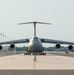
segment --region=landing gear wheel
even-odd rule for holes
[[[27,55],[27,53],[24,53],[24,55]]]
[[[33,53],[33,55],[38,55],[38,53]]]
[[[39,55],[46,55],[46,53],[39,53]]]
[[[31,55],[31,53],[27,53],[27,55]]]
[[[24,53],[24,55],[31,55],[31,53]]]
[[[43,53],[43,55],[46,55],[46,53]]]
[[[43,55],[43,53],[39,53],[39,55]]]

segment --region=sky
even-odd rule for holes
[[[46,38],[51,39],[70,41],[74,42],[74,0],[0,0],[0,33],[4,33],[3,34],[10,37],[14,39],[18,39],[29,38],[33,37],[34,33],[33,32],[33,26],[32,24],[28,25],[19,25],[17,24],[23,22],[36,21],[43,22],[52,23],[52,25],[39,25],[38,23],[37,28],[37,36],[41,38]]]

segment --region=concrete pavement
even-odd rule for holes
[[[8,56],[0,57],[0,70],[7,70],[5,69],[12,70],[74,70],[74,58],[64,56],[60,56],[49,54],[48,54],[45,56],[36,56],[37,60],[37,62],[35,62],[33,61],[34,57],[35,56],[31,55],[17,54],[19,55],[14,55]]]

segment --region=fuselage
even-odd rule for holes
[[[31,38],[29,43],[28,50],[27,51],[32,53],[35,52],[39,52],[37,53],[42,52],[43,52],[44,49],[42,44],[39,38],[38,37],[34,37],[32,38]]]

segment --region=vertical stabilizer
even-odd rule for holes
[[[50,24],[51,26],[51,23],[49,23],[39,22],[33,21],[35,22],[29,22],[23,23],[19,23],[19,25],[24,24],[33,24],[34,26],[34,36],[36,36],[36,24]]]

